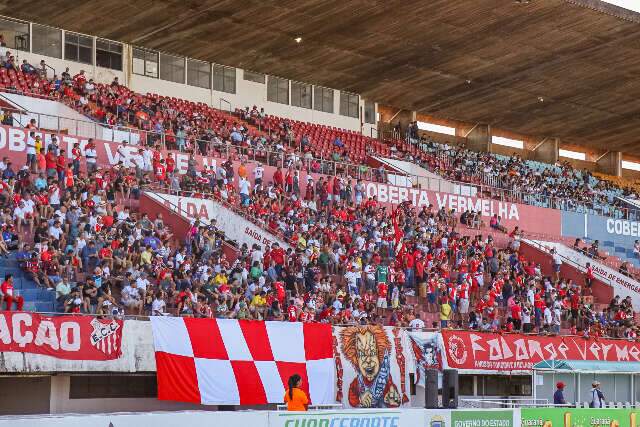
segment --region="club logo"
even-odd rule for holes
[[[456,364],[461,365],[465,363],[467,359],[468,353],[463,339],[457,336],[451,336],[448,340],[447,351],[450,357]]]
[[[112,319],[108,324],[97,319],[92,319],[91,324],[93,331],[90,337],[90,341],[92,345],[105,354],[111,354],[119,350],[117,348],[121,332],[119,323]]]

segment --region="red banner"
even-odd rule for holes
[[[628,361],[636,362],[640,361],[640,347],[639,343],[620,340],[600,339],[586,339],[578,337],[550,337],[513,334],[478,333],[466,331],[459,331],[443,330],[442,334],[448,367],[456,369],[501,371],[514,371],[531,370],[536,363],[547,360],[570,360],[623,362]]]
[[[468,209],[478,211],[487,225],[494,213],[501,216],[503,225],[510,229],[519,226],[521,230],[552,235],[561,235],[561,211],[508,202],[433,191],[425,189],[401,187],[385,183],[362,181],[365,188],[365,197],[375,197],[382,206],[393,207],[405,201],[410,201],[412,205],[418,207],[433,205],[437,209],[443,208],[461,213]],[[28,130],[4,126],[0,126],[0,157],[6,157],[15,164],[14,171],[25,164]],[[118,150],[120,144],[101,140],[96,137],[95,144],[98,166],[109,168],[124,160]],[[57,137],[60,147],[65,150],[67,156],[71,159],[73,146],[78,143],[83,154],[89,138],[60,134],[45,133],[36,131],[35,134],[41,136],[46,146],[50,143],[53,136]],[[190,154],[172,151],[161,151],[163,158],[170,156],[174,158],[177,172],[186,173]],[[222,159],[197,155],[195,159],[198,169],[217,165]],[[314,173],[309,174],[303,170],[300,175],[301,194],[305,193],[308,174],[316,181],[322,175]],[[138,152],[139,146],[131,143],[124,147],[120,147],[120,151],[129,158]],[[270,182],[276,170],[275,166],[264,165],[263,182]],[[245,165],[249,178],[253,179],[252,172],[258,162],[248,161]],[[241,162],[234,161],[236,172]]]
[[[0,352],[16,352],[38,354],[49,356],[60,359],[75,360],[94,360],[101,361],[118,359],[121,355],[123,320],[100,320],[96,318],[87,316],[57,316],[49,317],[27,312],[1,312],[0,317]]]

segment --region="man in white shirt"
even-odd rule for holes
[[[557,281],[559,280],[559,276],[562,264],[562,259],[555,249],[556,248],[552,248],[551,251],[552,256],[553,260],[553,270],[555,274],[556,278],[556,282]]]
[[[358,295],[357,279],[361,275],[352,267],[350,265],[347,271],[344,276],[346,281],[347,281],[349,293],[353,295]]]
[[[264,172],[264,169],[260,163],[257,163],[256,166],[253,171],[254,177],[254,182],[256,187],[262,185],[262,181]]]
[[[85,154],[87,169],[87,173],[90,174],[94,173],[97,169],[97,152],[95,148],[95,144],[92,139],[89,139],[87,146],[85,150]]]
[[[544,310],[543,315],[543,321],[544,329],[547,331],[551,331],[552,321],[553,320],[552,316],[552,312],[549,304],[548,303]]]
[[[132,167],[133,166],[129,154],[129,150],[127,146],[127,141],[122,141],[121,145],[119,145],[117,151],[117,155],[118,155],[116,160],[122,162],[123,166],[126,168]]]
[[[250,198],[250,184],[248,180],[244,177],[242,177],[239,182],[239,192],[241,199],[242,206],[249,206]]]
[[[29,132],[26,143],[27,147],[26,146],[27,161],[26,163],[32,171],[36,164],[36,147],[35,132],[31,131],[33,132]]]
[[[122,296],[122,302],[124,306],[128,308],[137,310],[138,315],[142,314],[143,302],[141,295],[137,287],[136,282],[132,282],[132,283],[124,287],[121,294]]]
[[[414,319],[409,323],[409,327],[414,331],[419,330],[425,328],[425,324],[423,320],[420,318],[420,314],[418,313],[417,312]]]
[[[151,149],[147,147],[148,148],[144,149],[142,154],[143,158],[144,167],[144,171],[149,172],[151,172],[153,168],[152,167],[153,153]]]

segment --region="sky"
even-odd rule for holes
[[[605,2],[618,6],[631,10],[638,12],[640,12],[640,0],[602,0]]]

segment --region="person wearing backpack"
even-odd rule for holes
[[[592,384],[591,395],[592,399],[589,405],[592,408],[603,408],[605,405],[605,398],[603,393],[600,389],[600,382],[595,380]]]

